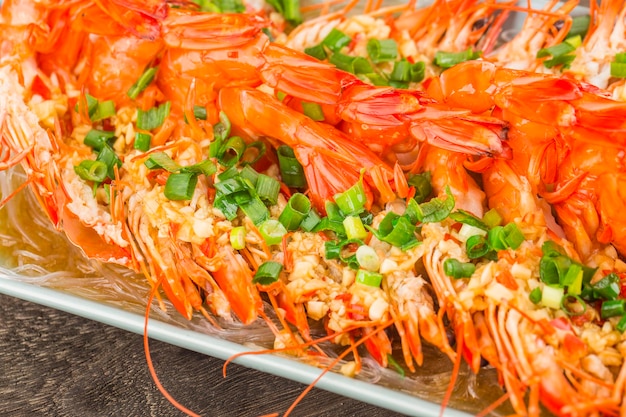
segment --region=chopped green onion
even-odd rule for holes
[[[459,208],[456,212],[450,213],[449,217],[454,220],[461,223],[466,224],[485,231],[489,231],[489,227],[480,219],[468,212]]]
[[[368,229],[380,240],[389,243],[392,245],[400,247],[416,239],[415,234],[416,227],[411,222],[407,216],[401,216],[393,212],[388,212],[381,222],[377,231],[368,226]]]
[[[267,175],[263,174],[259,174],[257,178],[255,189],[261,200],[270,205],[274,205],[277,203],[278,197],[280,190],[280,183],[275,179]]]
[[[362,269],[358,269],[356,276],[356,282],[366,285],[374,287],[380,287],[381,283],[382,283],[383,275],[379,273]]]
[[[282,181],[289,187],[298,188],[306,187],[306,179],[304,173],[303,167],[295,157],[293,150],[288,146],[282,145],[278,147],[277,152],[279,167],[281,174]]]
[[[141,92],[152,82],[156,74],[158,67],[151,67],[146,70],[140,77],[132,87],[128,90],[127,94],[132,100],[136,99]]]
[[[330,201],[326,201],[325,204],[325,209],[327,216],[328,219],[332,221],[343,222],[344,217],[345,219],[345,214],[341,211],[338,205],[334,202]]]
[[[266,146],[264,142],[260,141],[255,141],[247,144],[243,154],[240,159],[240,164],[245,165],[249,165],[254,164],[260,160],[264,156],[266,152]]]
[[[581,296],[582,292],[584,277],[584,270],[581,268],[580,272],[578,274],[572,282],[568,286],[567,290],[568,294]],[[570,271],[572,269],[573,265],[570,267]],[[575,265],[579,266],[578,264]],[[569,269],[568,272],[569,274]]]
[[[626,63],[612,62],[610,64],[610,73],[611,77],[622,78],[626,78]]]
[[[254,284],[269,285],[277,281],[284,266],[281,263],[273,261],[267,261],[259,265],[252,281]]]
[[[575,58],[575,55],[571,54],[571,55],[567,54],[569,55],[563,55],[552,58],[543,62],[544,66],[549,69],[557,66],[561,66],[564,68],[568,68]]]
[[[347,216],[343,221],[343,225],[345,229],[347,237],[350,239],[359,239],[364,240],[367,236],[367,232],[361,220],[358,216]]]
[[[445,69],[450,68],[460,63],[472,60],[478,59],[480,56],[480,52],[475,52],[470,46],[467,50],[459,52],[450,52],[440,51],[436,52],[434,63],[438,66]]]
[[[576,35],[576,36],[567,37],[564,41],[566,43],[576,48],[582,45],[582,39],[580,35]]]
[[[431,175],[429,171],[424,173],[415,175],[409,177],[408,182],[409,186],[413,186],[415,189],[415,194],[413,198],[417,203],[422,203],[432,194]]]
[[[194,104],[193,111],[194,117],[198,120],[207,120],[208,115],[207,114],[207,110],[205,106],[195,105]]]
[[[621,63],[626,63],[626,52],[621,52],[623,53],[617,53],[614,58],[614,62]]]
[[[381,262],[379,257],[375,249],[370,246],[366,245],[362,245],[357,248],[355,255],[360,267],[366,270],[373,271],[378,271],[380,267]]]
[[[84,144],[93,148],[94,150],[99,151],[103,148],[105,144],[111,145],[111,139],[115,138],[115,132],[109,131],[104,131],[95,129],[91,129],[87,134],[84,139]]]
[[[325,259],[329,260],[334,259],[339,259],[342,246],[339,245],[338,242],[330,241],[326,241],[324,242],[325,254]]]
[[[587,306],[585,302],[581,298],[576,295],[566,294],[561,300],[561,309],[569,316],[579,316],[584,314],[587,310]]]
[[[154,107],[146,111],[138,109],[137,114],[137,128],[143,130],[150,130],[155,129],[161,126],[169,115],[171,106],[171,104],[168,100],[168,102],[164,103],[157,107]]]
[[[353,70],[355,74],[368,74],[373,72],[374,70],[368,60],[362,57],[355,57],[355,58],[352,63]]]
[[[233,249],[238,250],[244,249],[246,245],[245,239],[246,233],[245,227],[241,226],[231,228],[230,237],[230,242]]]
[[[468,258],[472,259],[476,259],[484,256],[488,254],[492,250],[488,244],[486,238],[480,235],[476,235],[469,237],[466,241],[466,251]]]
[[[104,101],[99,102],[93,115],[89,115],[92,122],[96,122],[110,117],[116,115],[115,105],[114,101],[110,100]]]
[[[151,139],[151,135],[147,133],[137,132],[136,131],[133,147],[138,150],[145,152],[149,150],[150,149]]]
[[[106,179],[107,175],[108,168],[106,164],[100,161],[87,160],[83,160],[78,165],[74,167],[75,172],[81,179],[98,183],[102,182]]]
[[[303,113],[310,118],[315,121],[324,121],[325,117],[321,105],[317,103],[302,102]]]
[[[438,198],[434,198],[427,202],[419,205],[419,210],[417,214],[418,218],[422,223],[435,222],[440,222],[449,216],[453,209],[455,204],[454,198],[448,186],[446,188],[447,198],[443,199]]]
[[[348,72],[355,74],[354,62],[356,58],[348,55],[336,52],[329,57],[329,62],[334,65],[339,69]]]
[[[261,223],[259,227],[259,231],[265,241],[269,245],[273,245],[280,244],[283,237],[287,232],[286,228],[277,220],[273,219],[269,219]]]
[[[231,221],[235,219],[239,210],[239,206],[226,195],[216,195],[214,202],[214,207],[221,211],[226,218]]]
[[[560,282],[561,285],[569,287],[571,285],[580,277],[581,281],[583,272],[581,264],[574,263],[570,265],[570,266]]]
[[[231,136],[223,145],[219,152],[218,159],[219,163],[224,166],[229,167],[234,165],[237,163],[244,153],[246,148],[246,144],[242,138],[238,136]]]
[[[619,300],[608,300],[603,302],[601,308],[601,315],[602,319],[606,319],[612,317],[625,315],[626,311],[626,300],[621,299]]]
[[[218,194],[224,195],[228,195],[238,193],[243,191],[249,194],[248,183],[238,176],[236,176],[222,181],[216,182],[214,186]]]
[[[294,193],[290,198],[287,204],[281,213],[278,219],[289,232],[299,228],[303,220],[308,214],[311,208],[311,202],[304,194],[298,193]]]
[[[322,220],[319,214],[312,208],[311,208],[308,213],[301,222],[300,226],[302,230],[309,232],[315,229],[316,227]]]
[[[238,193],[233,196],[240,208],[245,214],[246,216],[250,218],[254,225],[258,225],[267,220],[270,216],[269,210],[257,195],[251,189],[249,193]]]
[[[248,180],[255,188],[260,174],[253,168],[249,165],[245,165],[239,172],[235,166],[231,167],[218,176],[220,180],[224,180],[229,178],[238,174],[244,179]],[[222,174],[232,170],[233,174],[226,178],[222,178]],[[258,194],[258,189],[257,192]]]
[[[143,163],[150,169],[164,169],[169,172],[178,172],[181,168],[171,157],[164,152],[156,152],[151,154],[147,160]]]
[[[221,141],[226,140],[230,135],[231,129],[231,125],[230,121],[227,116],[223,111],[220,111],[219,116],[220,122],[213,126],[213,129],[215,141],[221,143]],[[218,155],[209,155],[212,157],[216,157]]]
[[[243,170],[240,172],[236,166],[231,166],[219,174],[218,173],[217,177],[220,182],[228,180],[236,177],[241,176],[242,179],[246,179],[250,181],[255,186],[258,175],[255,170],[256,176],[244,175],[240,174],[245,171]]]
[[[567,42],[563,42],[556,45],[547,48],[543,48],[538,51],[535,58],[542,58],[550,56],[555,57],[559,57],[573,52],[576,48]]]
[[[313,229],[312,232],[330,231],[340,236],[345,236],[345,229],[343,225],[342,221],[335,221],[331,220],[327,217],[323,217],[320,221]]]
[[[98,100],[94,97],[88,94],[85,94],[85,98],[84,102],[81,97],[78,102],[75,106],[75,110],[76,112],[80,112],[80,110],[79,110],[84,103],[87,107],[87,113],[91,119],[97,110],[98,106]]]
[[[361,213],[364,209],[367,200],[362,180],[361,178],[357,183],[342,193],[334,195],[335,202],[344,215],[355,215]]]
[[[510,223],[504,226],[496,226],[489,230],[487,237],[488,242],[491,247],[496,250],[504,250],[509,248],[516,249],[523,243],[525,239],[523,234],[515,223]]]
[[[595,283],[591,285],[593,292],[595,297],[600,298],[606,300],[615,300],[619,296],[621,288],[619,276],[614,273],[610,273]]]
[[[324,39],[323,38],[322,44],[332,51],[337,52],[352,42],[352,40],[349,36],[334,27]]]
[[[398,50],[397,43],[392,39],[385,39],[381,40],[377,39],[370,39],[367,44],[366,48],[369,56],[373,63],[378,63],[390,61],[394,61],[398,55]]]
[[[572,24],[566,37],[569,38],[577,35],[584,38],[588,30],[590,23],[590,15],[584,15],[580,16],[576,16],[572,18]]]
[[[367,81],[368,80],[375,86],[385,86],[389,85],[387,78],[377,73],[365,73],[359,76],[363,81]]]
[[[108,144],[104,144],[97,157],[96,160],[102,162],[106,165],[108,170],[107,175],[110,179],[115,179],[115,166],[122,168],[122,163],[118,156],[116,155],[114,150]]]
[[[626,330],[626,315],[624,315],[619,321],[616,326],[616,328],[619,332],[624,333]]]
[[[534,304],[538,304],[542,299],[542,292],[540,287],[535,287],[529,294],[529,300]]]
[[[541,301],[542,305],[556,310],[560,309],[561,305],[561,301],[563,297],[564,293],[564,288],[558,288],[547,285],[544,285],[542,292],[542,297]]]
[[[298,0],[282,0],[283,6],[283,16],[291,25],[295,26],[299,25],[302,21],[302,17],[300,11],[300,5]]]
[[[304,51],[307,55],[311,56],[319,60],[324,60],[327,58],[327,54],[324,48],[323,44],[319,44],[312,47],[306,48],[305,47]]]
[[[492,208],[484,214],[482,221],[490,228],[501,225],[503,219],[495,208]]]
[[[571,259],[563,255],[553,256],[544,256],[540,259],[540,278],[542,282],[551,285],[561,285],[562,277],[564,277],[572,263]]]
[[[203,174],[206,176],[211,176],[217,172],[217,167],[215,163],[210,159],[208,158],[203,161],[199,163],[185,167],[182,167],[181,170],[183,172],[190,172],[198,174]]]
[[[469,262],[465,263],[453,258],[449,258],[444,261],[443,267],[445,274],[454,278],[458,279],[463,278],[467,278],[471,277],[474,272],[476,267],[473,263]]]
[[[190,200],[193,196],[198,179],[198,175],[190,172],[181,172],[179,173],[174,173],[170,174],[166,182],[164,190],[165,197],[171,200],[175,201]]]
[[[405,59],[394,62],[394,68],[389,75],[389,79],[393,81],[398,81],[407,83],[411,81],[411,64]]]

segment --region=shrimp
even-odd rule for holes
[[[613,174],[619,183],[623,170],[622,156],[625,142],[623,119],[626,115],[623,103],[610,100],[604,93],[564,77],[556,77],[498,68],[489,63],[476,61],[461,64],[448,71],[429,86],[428,92],[434,97],[458,108],[466,102],[473,113],[501,114],[509,123],[507,145],[511,150],[511,158],[495,158],[496,162],[485,174],[484,182],[490,206],[502,211],[507,222],[526,214],[533,216],[541,224],[545,224],[545,204],[537,200],[537,194],[554,206],[567,238],[575,243],[584,258],[590,256],[592,251],[607,243],[614,244],[621,252],[624,245],[617,236],[623,236],[623,223],[619,217],[607,217],[616,212],[612,207],[619,195],[612,194],[612,200],[602,196],[604,208],[601,212],[597,201],[604,192],[598,180]],[[593,149],[598,152],[608,152],[602,162],[598,159],[588,159]],[[475,87],[470,91],[461,87],[465,85]],[[518,201],[519,205],[511,205],[511,201]],[[455,76],[463,72],[462,78]]]
[[[575,58],[566,72],[571,74],[598,87],[606,89],[610,83],[610,65],[617,53],[623,52],[626,47],[623,34],[625,29],[624,24],[626,9],[623,2],[611,0],[603,0],[598,7],[591,8],[594,13],[591,19],[591,25],[580,47],[574,52]],[[616,92],[613,98],[618,99],[620,93]]]
[[[551,0],[544,6],[543,10],[525,9],[520,10],[528,13],[521,30],[516,34],[514,38],[486,54],[485,58],[507,68],[531,71],[542,71],[541,61],[536,57],[539,50],[559,43],[564,40],[571,26],[571,18],[569,14],[578,4],[579,0],[572,0],[561,3],[555,0]],[[557,22],[562,24],[557,27]]]
[[[591,414],[599,408],[610,415],[616,414],[623,401],[623,394],[614,397],[615,389],[624,390],[616,386],[613,374],[607,371],[610,361],[597,360],[595,343],[589,335],[607,340],[617,341],[603,332],[601,324],[590,319],[595,312],[578,321],[559,314],[560,310],[540,304],[533,304],[528,297],[531,288],[541,287],[539,266],[541,254],[537,247],[550,238],[546,227],[540,234],[536,229],[518,224],[527,239],[515,250],[509,249],[499,252],[497,261],[478,261],[475,271],[468,279],[455,279],[446,275],[444,264],[450,258],[463,262],[468,260],[462,244],[454,239],[443,238],[451,224],[427,224],[423,228],[424,239],[433,239],[437,242],[424,255],[424,263],[441,307],[448,313],[463,355],[474,372],[479,372],[481,356],[497,369],[513,407],[520,415],[540,415],[540,403],[557,415]],[[624,357],[620,357],[615,364],[622,365]],[[571,401],[571,397],[580,399],[574,405]]]

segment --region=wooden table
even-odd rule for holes
[[[160,394],[150,376],[144,355],[142,337],[107,325],[0,294],[0,415],[19,416],[183,416]],[[229,366],[227,379],[222,377],[223,361],[164,343],[152,340],[151,351],[156,369],[163,384],[177,400],[202,416],[255,416],[276,412],[283,414],[305,387],[301,384],[233,364]],[[398,414],[321,390],[314,389],[293,412],[291,416],[398,416]]]

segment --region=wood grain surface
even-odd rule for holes
[[[142,337],[110,326],[0,294],[0,416],[183,416],[159,392],[151,379],[144,355]],[[154,363],[162,383],[175,398],[194,411],[204,416],[244,417],[276,412],[283,414],[306,386],[295,382],[242,367],[234,364],[229,366],[227,378],[222,377],[223,361],[157,341],[150,343]],[[400,416],[395,413],[321,390],[314,389],[293,412],[291,416]]]

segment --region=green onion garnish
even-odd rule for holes
[[[450,214],[449,217],[454,220],[458,222],[472,226],[485,231],[489,231],[489,227],[480,219],[468,212],[459,208],[457,211]]]
[[[360,267],[366,270],[373,271],[379,271],[381,261],[376,251],[370,246],[366,245],[362,245],[357,248],[355,255]]]
[[[195,105],[194,104],[193,111],[194,117],[198,120],[206,120],[207,118],[207,110],[205,106]]]
[[[578,316],[582,315],[586,312],[587,308],[586,303],[578,296],[567,293],[561,300],[561,309],[569,316]]]
[[[84,139],[84,144],[89,146],[98,151],[102,150],[105,144],[112,145],[111,141],[115,136],[115,132],[109,131],[104,131],[95,129],[91,129],[87,134]]]
[[[306,48],[305,47],[304,51],[307,55],[311,56],[319,60],[324,60],[327,58],[327,54],[324,48],[323,44],[319,44],[312,47]]]
[[[517,249],[525,241],[524,235],[515,223],[510,223],[504,226],[497,226],[489,230],[487,237],[490,246],[495,250],[502,250],[510,248]]]
[[[314,230],[319,223],[321,222],[321,218],[319,214],[314,210],[316,209],[311,208],[306,216],[305,216],[300,225],[301,229],[308,232]]]
[[[230,242],[233,249],[238,250],[244,249],[246,245],[245,239],[246,233],[245,227],[241,226],[231,228],[230,237]]]
[[[132,100],[136,99],[141,92],[152,82],[156,74],[158,67],[151,67],[144,71],[144,72],[132,87],[128,90],[127,94]]]
[[[106,101],[99,101],[95,111],[90,117],[92,122],[96,122],[110,117],[116,115],[115,105],[114,101],[110,100]]]
[[[258,161],[265,155],[266,151],[266,144],[262,141],[255,141],[247,144],[243,154],[240,159],[240,164],[245,166],[247,165],[254,164]]]
[[[603,302],[601,308],[601,318],[606,319],[612,317],[625,315],[626,311],[626,300],[622,299],[618,300],[608,300]]]
[[[236,202],[239,206],[246,216],[250,218],[254,225],[258,225],[267,220],[270,216],[269,210],[254,191],[250,189],[248,193],[240,193],[233,196]]]
[[[235,165],[243,155],[246,148],[246,144],[242,138],[238,136],[232,136],[223,144],[219,152],[218,159],[219,163],[225,167],[229,167]]]
[[[547,48],[543,48],[538,51],[536,55],[537,58],[542,58],[550,56],[554,57],[558,57],[573,52],[576,48],[569,43],[563,42],[556,45]]]
[[[556,310],[560,309],[561,305],[561,301],[563,297],[564,293],[564,289],[555,287],[548,285],[543,286],[541,302],[542,305]]]
[[[529,299],[533,304],[537,304],[541,301],[542,297],[542,292],[540,287],[535,287],[529,294]]]
[[[367,44],[366,48],[369,56],[373,63],[378,63],[390,61],[394,61],[398,55],[398,50],[397,43],[392,39],[385,39],[381,40],[375,39],[370,39]]]
[[[486,255],[492,250],[488,244],[486,238],[480,235],[474,235],[469,237],[466,241],[466,251],[468,258],[473,259],[481,258]]]
[[[219,116],[220,122],[213,126],[213,130],[215,141],[221,143],[221,141],[226,140],[230,135],[231,129],[231,125],[230,121],[227,116],[223,111],[220,111]],[[216,154],[210,154],[211,157],[216,157]]]
[[[616,328],[619,332],[624,333],[626,330],[626,315],[624,315],[619,321],[617,325],[616,324]]]
[[[475,52],[470,46],[467,50],[459,52],[448,52],[440,51],[436,52],[435,59],[435,65],[445,69],[450,68],[460,63],[472,60],[478,59],[480,56],[480,52]]]
[[[81,98],[75,106],[75,110],[76,112],[80,112],[80,108],[83,103],[86,104],[87,108],[87,113],[91,119],[97,110],[98,106],[98,100],[94,97],[88,94],[85,94],[85,100],[83,101],[81,96]]]
[[[418,220],[423,223],[434,222],[440,222],[449,216],[453,209],[455,204],[454,198],[448,186],[446,190],[447,197],[443,200],[439,198],[434,198],[427,202],[419,205],[419,209],[417,213]]]
[[[358,179],[357,183],[344,192],[334,196],[335,203],[344,215],[355,215],[362,212],[367,201],[362,179]]]
[[[401,247],[406,244],[415,240],[416,240],[415,232],[416,228],[407,216],[401,216],[393,212],[388,212],[381,222],[377,231],[368,226],[368,229],[380,240],[389,243],[395,246]]]
[[[580,16],[576,16],[572,18],[572,24],[566,38],[569,38],[575,36],[579,36],[584,38],[588,30],[590,23],[590,15],[584,15]]]
[[[275,179],[267,175],[263,174],[258,174],[255,187],[257,193],[261,199],[261,200],[270,205],[274,205],[277,203],[278,197],[280,190],[280,183]]]
[[[273,245],[280,244],[283,237],[287,232],[286,228],[278,220],[272,219],[268,219],[259,225],[259,231],[265,241],[269,245]]]
[[[409,63],[406,59],[403,59],[394,63],[394,67],[392,71],[389,75],[390,81],[400,82],[404,83],[415,82],[421,82],[425,75],[425,66],[424,62],[418,62],[414,64]]]
[[[612,77],[621,78],[626,78],[626,63],[611,62],[610,65],[610,74]]]
[[[97,183],[103,182],[107,176],[108,168],[106,164],[100,161],[86,160],[82,160],[80,164],[74,167],[76,174],[82,179],[87,181],[91,181]]]
[[[171,200],[175,201],[190,200],[193,196],[198,179],[198,175],[190,172],[171,173],[166,182],[164,190],[165,197]]]
[[[454,278],[458,279],[463,278],[467,278],[471,277],[475,270],[475,265],[470,262],[465,263],[453,258],[449,258],[445,260],[443,265],[445,274]]]
[[[136,149],[145,152],[149,150],[150,148],[151,139],[151,135],[147,133],[136,132],[134,143],[133,145],[134,149]]]
[[[347,216],[343,221],[343,225],[345,229],[348,239],[359,239],[364,240],[367,236],[367,232],[361,220],[358,216]]]
[[[322,45],[334,52],[338,52],[344,47],[348,45],[352,42],[352,39],[344,33],[335,28],[333,28],[326,37],[322,40]]]
[[[104,163],[107,167],[107,176],[112,179],[115,179],[115,172],[114,167],[122,168],[122,163],[118,156],[116,155],[114,150],[108,144],[104,144],[97,157],[96,160]]]
[[[138,109],[137,118],[137,128],[143,130],[150,130],[155,129],[161,126],[169,115],[171,106],[171,104],[168,100],[168,102],[164,103],[157,107],[154,107],[146,111]]]
[[[356,282],[366,285],[374,287],[380,287],[381,283],[382,283],[383,275],[379,273],[362,269],[358,269],[356,276]]]
[[[304,173],[303,167],[295,157],[293,150],[288,145],[280,145],[277,150],[278,161],[282,180],[288,187],[299,188],[305,187],[307,183]]]
[[[317,103],[302,102],[303,113],[310,118],[315,121],[324,121],[325,117],[321,105]]]
[[[621,288],[621,284],[620,279],[618,275],[614,273],[610,273],[598,281],[591,285],[591,288],[595,297],[607,300],[615,300],[619,296]]]
[[[308,214],[311,208],[311,202],[304,194],[298,193],[294,193],[290,198],[287,204],[281,213],[278,220],[288,231],[292,231],[298,229],[304,219]]]
[[[339,52],[335,52],[329,57],[329,62],[334,65],[339,69],[353,74],[355,73],[354,62],[356,58]]]
[[[431,177],[430,172],[425,172],[425,173],[414,175],[408,178],[408,182],[409,186],[413,186],[415,190],[415,194],[413,198],[417,203],[422,203],[430,196],[432,192]]]
[[[164,152],[156,152],[151,154],[147,160],[143,163],[150,169],[164,169],[169,172],[175,172],[179,171],[181,167],[168,155]]]
[[[501,225],[503,219],[495,208],[492,208],[483,215],[483,217],[482,221],[490,228]]]
[[[284,266],[281,263],[273,261],[267,261],[259,265],[252,281],[254,284],[269,285],[277,281]]]

